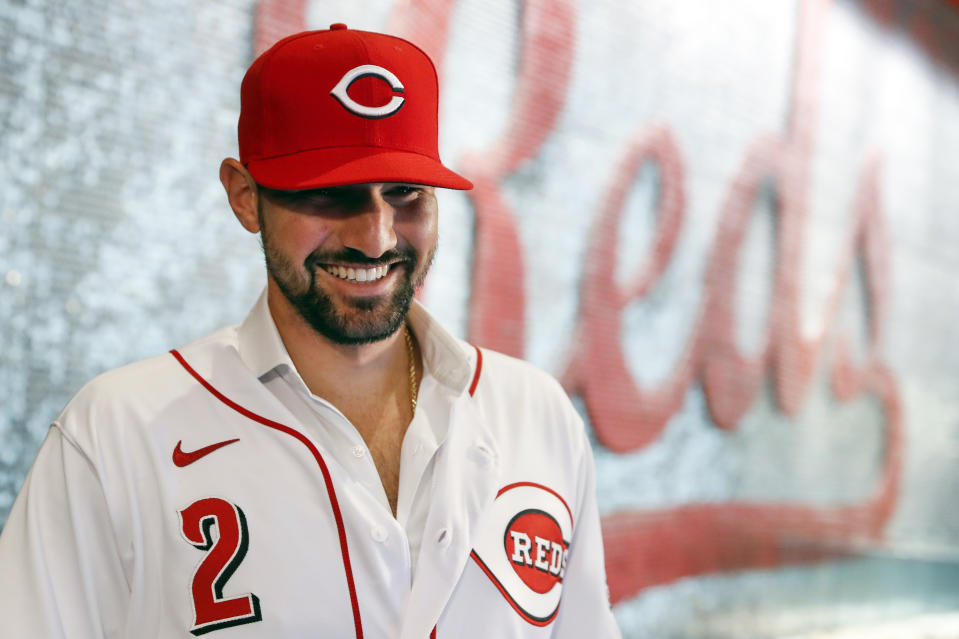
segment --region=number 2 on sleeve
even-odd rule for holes
[[[262,620],[258,597],[252,593],[226,598],[222,595],[224,587],[246,555],[249,539],[245,516],[239,506],[218,498],[203,498],[180,511],[181,533],[188,542],[200,550],[209,551],[196,570],[191,587],[194,611],[194,624],[190,631],[196,637],[215,630]],[[212,532],[215,525],[217,532],[215,543]]]

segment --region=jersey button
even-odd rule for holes
[[[370,531],[370,534],[373,540],[377,542],[382,543],[386,541],[388,537],[388,533],[383,527],[379,526],[373,526]]]
[[[352,454],[357,458],[362,458],[365,454],[365,450],[363,446],[357,445],[352,448]]]
[[[467,457],[469,458],[476,464],[482,468],[487,468],[495,463],[495,453],[483,443],[477,443],[467,450]]]
[[[450,528],[443,528],[438,531],[436,539],[437,540],[437,544],[441,549],[445,549],[451,544],[452,538],[452,534]]]

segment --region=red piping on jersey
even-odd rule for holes
[[[541,627],[549,625],[554,619],[559,609],[559,605],[546,619],[538,619],[533,617],[521,608],[513,599],[492,572],[479,557],[475,551],[471,551],[470,556],[474,561],[483,571],[494,585],[501,593],[513,609],[519,614],[521,618],[533,625]]]
[[[309,449],[319,466],[322,473],[331,504],[338,533],[342,558],[349,590],[356,634],[356,639],[363,639],[363,633],[357,596],[349,554],[345,528],[330,474],[324,460],[314,445],[303,435],[294,429],[259,415],[234,402],[221,393],[191,367],[176,349],[170,351],[183,368],[199,382],[203,387],[224,404],[247,418],[295,437]]]
[[[479,381],[482,369],[482,353],[478,346],[474,346],[477,356],[477,362],[475,372],[469,390],[469,396],[473,396]]]

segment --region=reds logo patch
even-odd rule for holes
[[[552,622],[558,612],[573,526],[571,511],[565,501],[554,490],[528,481],[509,485],[500,490],[489,512],[489,523],[475,546],[471,555],[516,611],[529,623],[543,627]]]

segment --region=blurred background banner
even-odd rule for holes
[[[959,637],[959,348],[959,4],[950,0],[635,0],[218,0],[0,0],[0,525],[4,520],[50,422],[85,381],[106,369],[162,352],[243,317],[265,283],[260,246],[235,223],[216,175],[221,158],[235,155],[240,79],[254,56],[287,33],[337,23],[406,36],[427,50],[440,67],[442,157],[477,184],[470,193],[441,193],[440,248],[423,299],[454,334],[526,359],[560,377],[587,421],[594,444],[611,594],[625,637]]]

